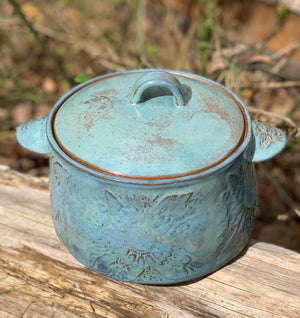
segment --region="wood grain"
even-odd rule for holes
[[[120,282],[109,279],[86,268],[74,259],[57,238],[52,222],[50,210],[49,194],[45,187],[47,180],[45,179],[40,182],[35,178],[16,173],[2,167],[0,171],[0,228],[2,239],[0,245],[0,317],[7,318],[21,317],[25,318],[42,317],[56,318],[61,317],[131,317],[262,317],[300,317],[300,255],[295,252],[262,242],[252,242],[238,258],[220,270],[196,282],[174,286],[147,286]]]

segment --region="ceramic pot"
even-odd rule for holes
[[[235,95],[224,87],[210,80],[183,72],[156,70],[140,70],[111,74],[93,79],[76,87],[58,101],[49,116],[22,124],[17,130],[17,138],[21,145],[33,151],[50,155],[50,189],[53,220],[58,236],[74,257],[89,268],[114,279],[147,284],[169,284],[192,280],[215,271],[238,255],[248,242],[253,226],[257,201],[256,182],[253,163],[270,158],[282,150],[286,142],[286,135],[277,128],[268,127],[251,120],[245,107]]]

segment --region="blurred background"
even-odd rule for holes
[[[282,154],[267,162],[257,165],[257,174],[260,202],[253,238],[300,251],[300,32],[300,0],[152,0],[56,0],[52,1],[34,0],[0,0],[0,164],[34,176],[48,176],[48,159],[29,152],[18,145],[15,138],[15,127],[25,121],[47,115],[57,100],[76,84],[102,74],[140,68],[160,68],[181,70],[205,76],[223,84],[236,93],[244,102],[253,118],[285,130],[289,137],[287,148]]]

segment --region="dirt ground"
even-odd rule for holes
[[[18,145],[15,138],[15,129],[18,124],[48,114],[56,101],[77,83],[102,74],[139,68],[157,68],[181,70],[205,76],[223,84],[236,93],[244,102],[253,118],[284,129],[289,137],[288,144],[284,152],[271,160],[257,165],[257,175],[260,200],[253,238],[300,251],[300,57],[300,17],[283,6],[270,6],[259,1],[217,0],[205,1],[137,0],[104,0],[100,1],[86,0],[61,0],[53,1],[31,0],[5,0],[0,2],[0,163],[20,171],[37,176],[48,176],[48,159],[29,152]]]

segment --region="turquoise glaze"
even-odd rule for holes
[[[91,269],[114,279],[147,284],[171,284],[195,279],[212,272],[224,265],[238,255],[248,242],[253,226],[257,201],[256,183],[253,163],[270,158],[282,150],[286,142],[286,135],[277,128],[265,126],[251,120],[245,107],[236,96],[221,85],[201,77],[182,72],[157,70],[141,70],[101,76],[76,87],[56,104],[49,116],[23,124],[17,128],[17,138],[22,145],[36,152],[49,154],[50,160],[50,188],[53,219],[56,231],[62,242],[79,261]]]
[[[195,79],[180,74],[175,77],[169,73],[163,72],[133,72],[115,76],[109,76],[99,81],[93,82],[68,98],[56,112],[54,124],[57,140],[62,144],[65,151],[88,164],[120,175],[153,177],[178,174],[205,169],[213,163],[222,159],[236,147],[242,137],[244,125],[243,115],[232,97],[209,83],[201,82],[201,86]]]

